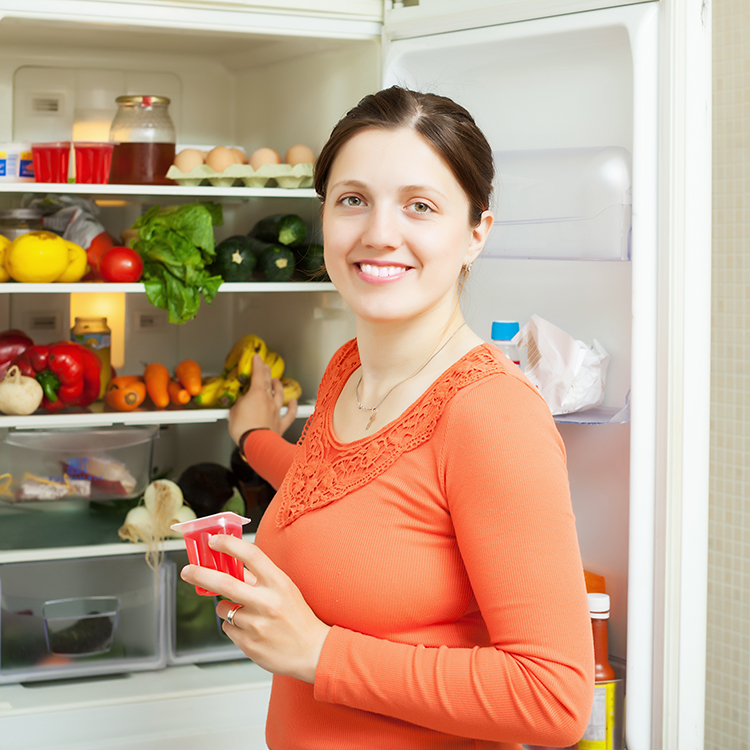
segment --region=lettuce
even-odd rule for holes
[[[169,322],[180,324],[194,318],[198,311],[202,297],[208,304],[213,300],[223,279],[219,276],[210,274],[207,269],[215,257],[214,227],[223,224],[222,207],[209,201],[196,203],[165,207],[153,206],[140,217],[133,226],[139,233],[139,238],[130,244],[142,257],[144,264],[143,281],[148,299],[155,306],[168,311]]]

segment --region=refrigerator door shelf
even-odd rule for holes
[[[622,147],[531,150],[496,152],[495,208],[495,224],[484,251],[491,257],[612,260],[630,260],[631,191],[631,154]]]

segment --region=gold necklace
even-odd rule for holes
[[[363,376],[361,374],[355,390],[355,396],[357,403],[358,409],[371,412],[368,422],[365,429],[369,430],[377,414],[379,408],[393,390],[405,382],[411,379],[421,372],[448,344],[458,332],[466,323],[465,322],[460,325],[443,345],[433,354],[428,359],[425,363],[409,376],[401,381],[395,384],[374,407],[366,407],[360,402],[359,391]]]

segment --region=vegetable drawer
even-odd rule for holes
[[[183,581],[179,575],[180,571],[188,562],[187,552],[181,551],[169,551],[167,555],[167,582],[169,607],[168,628],[168,663],[174,665],[193,663],[221,661],[246,658],[241,651],[221,629],[222,622],[215,612],[218,597],[201,596],[196,593],[195,587]]]
[[[147,566],[141,556],[126,556],[0,564],[0,683],[35,681],[158,669],[166,666],[166,632],[164,612],[164,568],[157,574]]]
[[[112,500],[133,498],[141,494],[150,480],[153,444],[159,428],[155,426],[100,429],[30,430],[16,430],[6,431],[0,453],[0,499],[9,503],[55,502],[71,500]]]

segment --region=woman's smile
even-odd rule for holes
[[[359,275],[362,280],[371,283],[387,283],[392,281],[396,281],[404,277],[409,271],[411,267],[400,265],[385,265],[381,263],[376,263],[364,261],[354,264],[359,270]]]

